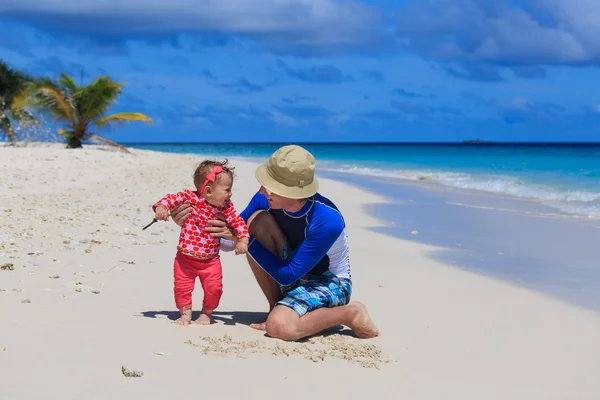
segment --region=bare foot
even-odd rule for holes
[[[195,320],[195,323],[199,325],[210,325],[211,323],[211,313],[203,311],[202,311],[199,316],[197,320]]]
[[[250,324],[250,327],[257,330],[266,331],[266,317],[265,319],[254,323]]]
[[[353,307],[353,314],[352,321],[348,325],[359,338],[372,338],[380,335],[377,328],[371,319],[367,311],[365,306],[361,303],[357,302],[352,302],[347,305],[347,307]]]
[[[174,322],[175,324],[180,325],[189,325],[190,322],[192,318],[192,310],[190,309],[186,309],[181,311],[180,310],[181,317]]]
[[[251,324],[250,325],[251,328],[262,331],[266,331],[266,321],[268,317],[268,316],[275,306],[275,304],[273,304],[269,306],[269,312],[265,318],[259,321],[255,322]]]

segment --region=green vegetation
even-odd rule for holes
[[[107,126],[136,121],[152,124],[151,118],[143,114],[134,112],[124,112],[108,115],[108,111],[122,93],[123,83],[116,82],[108,76],[99,76],[87,85],[77,84],[70,75],[63,73],[55,80],[45,77],[34,79],[9,67],[0,60],[0,132],[4,134],[7,142],[13,142],[18,138],[11,122],[16,122],[20,124],[39,123],[30,110],[44,113],[54,118],[55,122],[62,127],[56,132],[64,137],[67,148],[81,148],[84,141],[94,138],[112,145],[116,144],[98,136],[98,131]]]
[[[29,76],[8,66],[7,64],[0,60],[0,134],[4,136],[7,142],[13,144],[17,139],[17,131],[15,127],[15,123],[21,126],[26,126],[33,123],[37,124],[39,123],[33,115],[26,107],[26,101],[34,80]]]

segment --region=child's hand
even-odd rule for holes
[[[235,254],[237,255],[242,254],[246,254],[248,251],[248,244],[243,242],[238,242],[236,245],[235,250]]]
[[[167,209],[160,206],[157,206],[155,210],[155,218],[158,220],[168,221],[169,214]]]

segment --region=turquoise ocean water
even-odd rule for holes
[[[410,179],[414,180],[429,179],[451,187],[463,188],[508,195],[535,200],[576,217],[589,218],[600,218],[600,144],[539,144],[535,145],[495,144],[478,145],[458,144],[421,145],[417,144],[302,144],[317,157],[319,170],[352,175]],[[180,153],[217,154],[229,157],[242,157],[266,159],[281,144],[141,144],[129,143],[130,147]]]

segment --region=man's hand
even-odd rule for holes
[[[187,203],[184,203],[174,208],[170,215],[175,223],[180,227],[189,216],[192,210],[192,205]]]
[[[224,216],[218,215],[215,217],[219,219],[209,220],[205,230],[209,232],[212,237],[224,238],[235,242],[237,239],[234,233],[234,231],[227,223]]]

